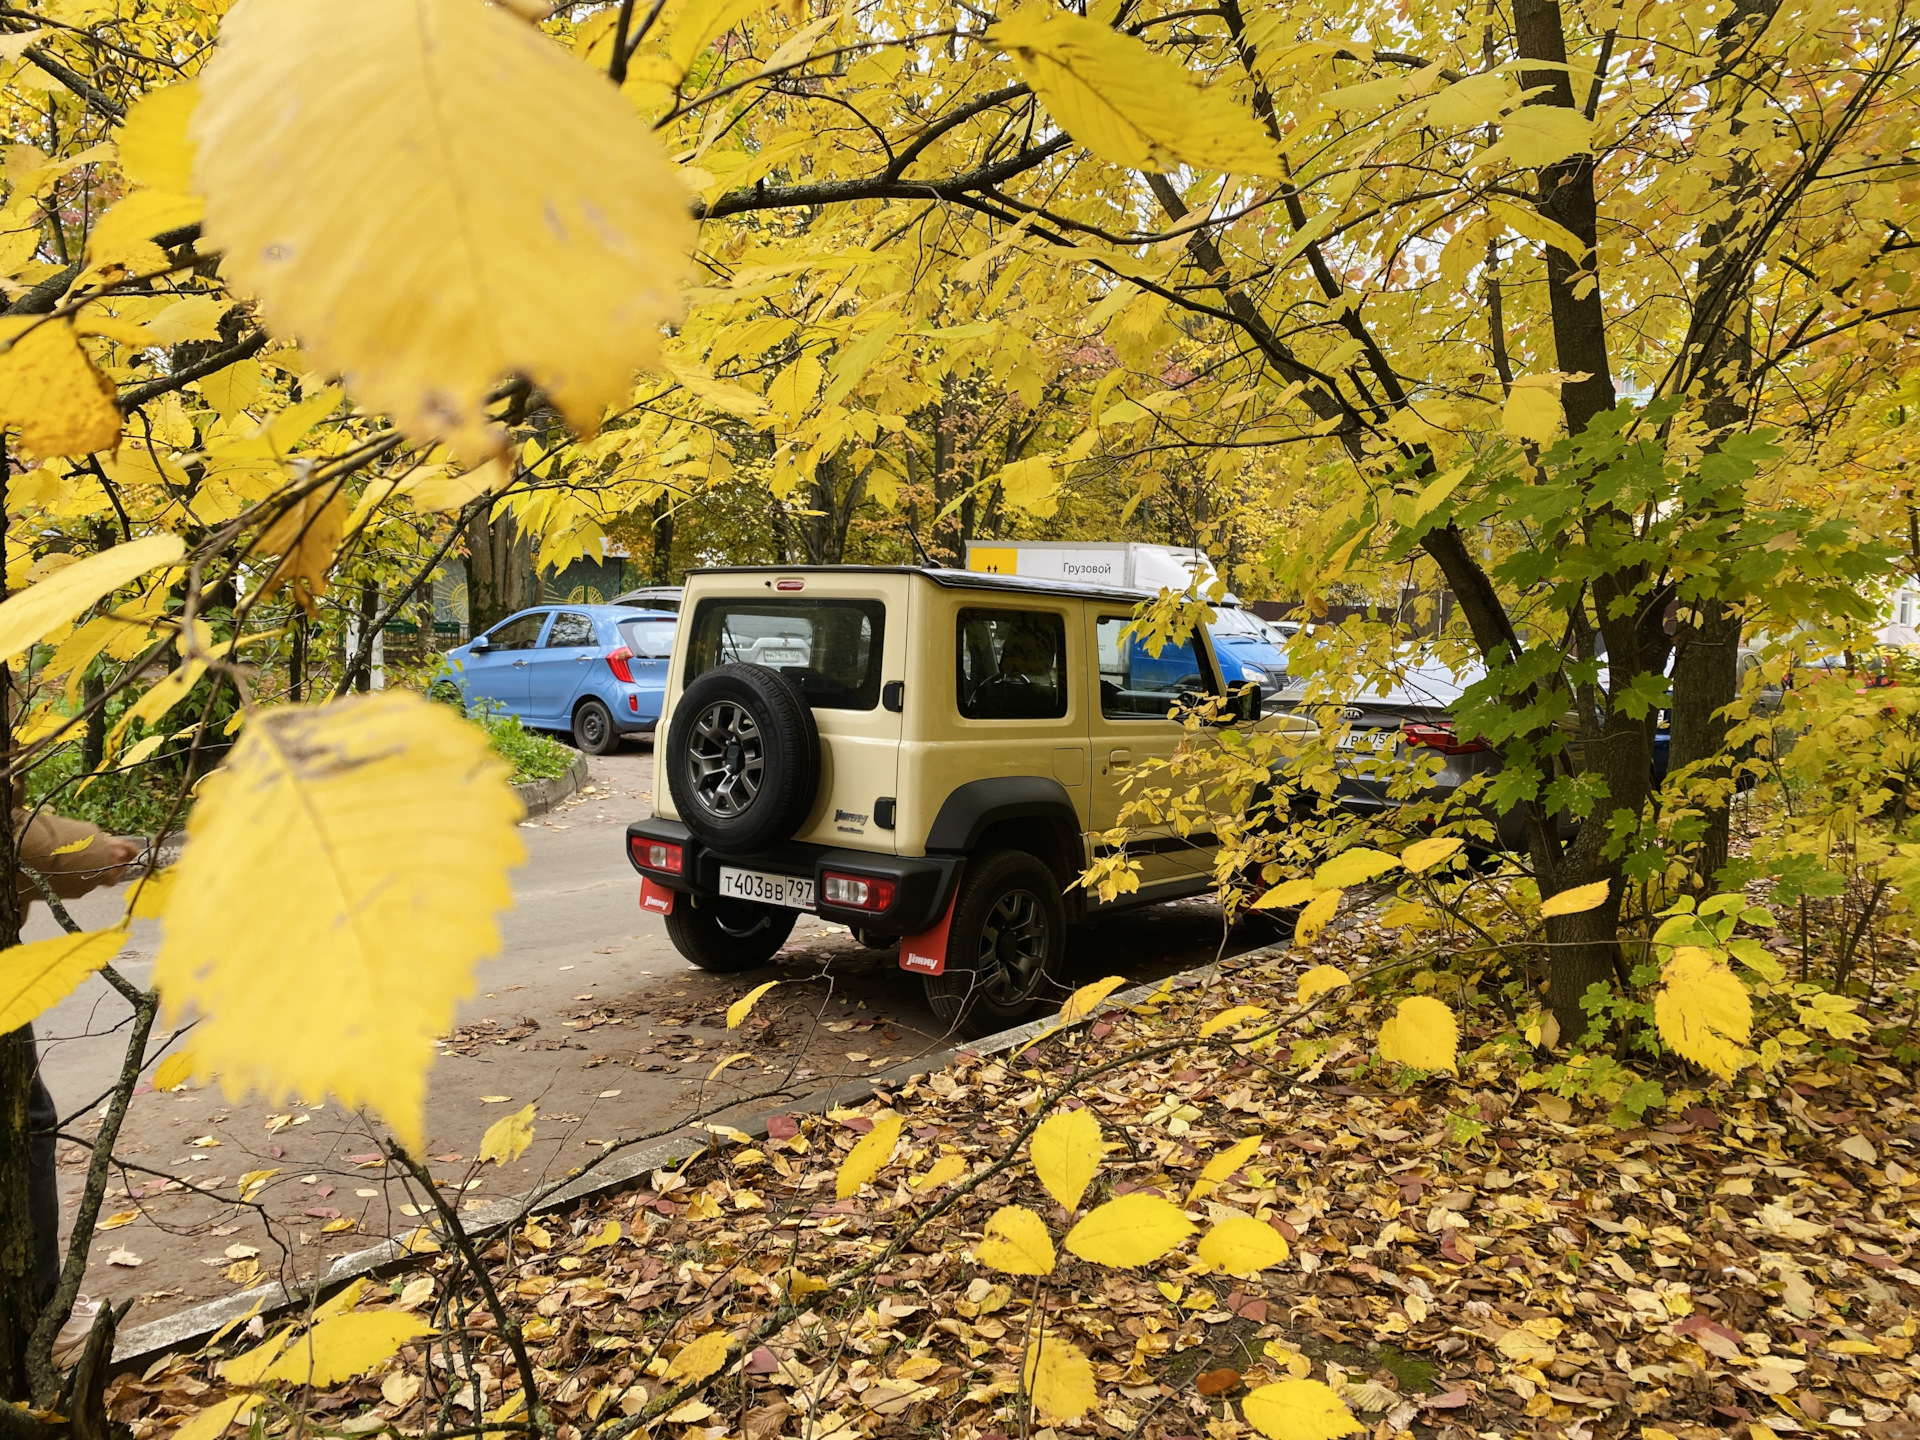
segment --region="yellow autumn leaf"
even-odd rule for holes
[[[1314,878],[1316,885],[1322,888],[1339,888],[1366,882],[1400,865],[1401,860],[1378,849],[1354,848],[1343,852],[1317,867]]]
[[[582,1252],[589,1252],[613,1246],[622,1238],[622,1229],[618,1220],[608,1220],[600,1230],[583,1242],[580,1248]]]
[[[330,1385],[358,1376],[394,1355],[401,1345],[430,1333],[431,1325],[407,1311],[379,1310],[342,1314],[320,1321],[305,1335],[296,1339],[259,1375],[262,1381],[279,1380],[297,1384]]]
[[[735,1029],[748,1017],[762,997],[781,982],[769,981],[755,987],[729,1007],[726,1013],[726,1025],[728,1029]]]
[[[1701,947],[1679,946],[1662,969],[1661,988],[1655,998],[1655,1021],[1661,1041],[1688,1060],[1728,1080],[1750,1058],[1744,1049],[1751,1036],[1753,1014],[1751,995],[1729,966]]]
[[[1323,964],[1314,966],[1301,975],[1297,983],[1296,1005],[1307,1006],[1322,995],[1344,987],[1350,984],[1350,978],[1345,971],[1336,966]]]
[[[344,492],[339,485],[324,485],[291,504],[262,535],[258,548],[264,553],[282,557],[265,582],[260,597],[266,600],[282,586],[289,585],[296,600],[311,614],[314,600],[325,594],[327,573],[341,542],[348,515]]]
[[[1305,904],[1311,900],[1324,888],[1311,878],[1299,878],[1283,882],[1266,890],[1248,908],[1255,910],[1282,909]]]
[[[67,997],[88,976],[112,960],[128,939],[125,925],[103,930],[62,935],[0,950],[0,1035],[26,1024]]]
[[[201,99],[191,124],[194,187],[207,198],[205,233],[233,287],[257,296],[273,334],[297,338],[316,369],[341,374],[361,400],[390,414],[413,439],[443,438],[471,463],[503,443],[483,417],[484,396],[508,374],[524,374],[583,433],[629,391],[634,370],[658,363],[662,323],[676,316],[695,232],[684,189],[659,141],[619,91],[537,29],[498,8],[462,0],[245,0],[226,15],[218,50],[199,76]]]
[[[1148,1264],[1182,1243],[1195,1228],[1178,1207],[1162,1197],[1135,1191],[1097,1207],[1071,1229],[1063,1241],[1067,1249],[1080,1258],[1099,1264],[1122,1267]]]
[[[140,1218],[140,1210],[129,1210],[116,1212],[98,1221],[95,1228],[99,1230],[107,1230],[121,1228]]]
[[[720,1370],[725,1363],[731,1344],[729,1333],[723,1330],[713,1330],[700,1335],[683,1347],[674,1357],[668,1367],[667,1378],[673,1381],[697,1381],[705,1379]]]
[[[1242,1406],[1245,1419],[1270,1440],[1337,1440],[1341,1436],[1362,1432],[1365,1428],[1332,1389],[1319,1381],[1295,1379],[1257,1387],[1246,1396]]]
[[[1094,1373],[1090,1361],[1075,1344],[1052,1332],[1035,1337],[1023,1364],[1023,1383],[1042,1419],[1050,1423],[1063,1423],[1077,1419],[1096,1404],[1097,1396]]]
[[[1411,873],[1420,873],[1450,858],[1464,848],[1464,841],[1457,837],[1432,837],[1411,843],[1401,851],[1399,858],[1403,867]]]
[[[1558,382],[1542,383],[1542,377],[1520,377],[1514,383],[1507,397],[1502,416],[1502,428],[1508,435],[1537,444],[1550,443],[1565,427],[1565,418],[1558,392]]]
[[[472,965],[498,947],[497,915],[512,902],[506,873],[525,857],[514,825],[522,811],[483,732],[420,696],[390,691],[316,707],[291,706],[256,714],[222,768],[202,782],[167,912],[153,977],[170,1012],[199,1011],[196,1045],[202,1069],[217,1073],[232,1097],[257,1088],[271,1104],[292,1093],[316,1103],[330,1091],[349,1107],[377,1109],[410,1148],[419,1149],[425,1072],[461,998],[472,991]]]
[[[1415,996],[1401,1001],[1394,1016],[1382,1025],[1378,1039],[1378,1050],[1383,1059],[1415,1069],[1430,1071],[1457,1071],[1458,1026],[1452,1011],[1442,1002],[1429,996]]]
[[[1518,106],[1500,122],[1500,141],[1474,155],[1473,164],[1482,165],[1504,160],[1525,168],[1541,168],[1592,149],[1592,124],[1579,110],[1548,103],[1535,103]]]
[[[1203,1038],[1209,1037],[1227,1028],[1238,1026],[1265,1016],[1269,1013],[1265,1007],[1254,1005],[1236,1005],[1219,1012],[1204,1022],[1197,1033]]]
[[[1087,1109],[1060,1112],[1047,1118],[1036,1129],[1030,1141],[1030,1153],[1036,1175],[1050,1195],[1067,1210],[1074,1210],[1100,1166],[1102,1134],[1098,1119]]]
[[[862,1185],[872,1180],[890,1159],[901,1133],[902,1121],[897,1115],[877,1119],[872,1129],[853,1146],[839,1168],[836,1179],[836,1198],[844,1199],[854,1195]]]
[[[193,1076],[197,1058],[192,1050],[184,1050],[165,1057],[154,1070],[151,1083],[156,1091],[167,1092],[180,1088]]]
[[[1299,913],[1295,928],[1295,943],[1308,944],[1315,940],[1336,912],[1344,892],[1338,889],[1322,891]]]
[[[204,202],[196,195],[140,188],[111,205],[88,233],[86,249],[87,259],[95,265],[121,261],[142,269],[155,236],[198,222],[204,213]]]
[[[929,1190],[948,1183],[965,1173],[968,1167],[966,1162],[960,1155],[950,1154],[942,1156],[924,1173],[910,1178],[909,1183],[914,1190]]]
[[[997,477],[1002,496],[1008,505],[1042,519],[1056,514],[1060,482],[1055,472],[1056,456],[1049,454],[1014,461],[1002,467]]]
[[[1062,1006],[1057,1018],[1057,1024],[1063,1026],[1075,1023],[1096,1014],[1107,997],[1126,983],[1125,976],[1110,976],[1076,989]]]
[[[480,1164],[491,1160],[502,1167],[516,1160],[526,1151],[535,1136],[534,1123],[537,1105],[530,1103],[518,1111],[508,1115],[491,1124],[483,1135],[478,1157]]]
[[[291,1327],[287,1327],[270,1336],[259,1345],[218,1365],[217,1372],[229,1385],[249,1388],[259,1384],[264,1373],[286,1347],[291,1334]]]
[[[1249,1276],[1261,1270],[1285,1261],[1291,1252],[1286,1241],[1271,1225],[1247,1216],[1232,1216],[1217,1223],[1196,1245],[1197,1257],[1218,1270],[1242,1276]]]
[[[192,80],[148,91],[129,109],[116,137],[121,168],[129,180],[138,186],[184,194],[191,190],[193,149],[186,130],[198,102],[198,88]]]
[[[1105,160],[1131,168],[1166,172],[1181,165],[1253,175],[1280,174],[1280,150],[1251,112],[1226,86],[1202,87],[1180,62],[1106,25],[1045,4],[1029,2],[995,24],[986,37],[1011,55],[1021,74],[1050,113],[1075,140]]]
[[[1603,880],[1557,893],[1542,902],[1540,912],[1543,918],[1586,912],[1597,908],[1606,902],[1609,892],[1609,882]]]
[[[989,1218],[982,1239],[973,1249],[979,1263],[1005,1273],[1020,1275],[1044,1275],[1052,1273],[1055,1267],[1055,1251],[1043,1220],[1035,1212],[1018,1205],[1005,1205]]]
[[[1264,1141],[1264,1136],[1255,1135],[1244,1138],[1209,1158],[1202,1170],[1202,1179],[1218,1183],[1224,1181],[1242,1167],[1244,1163],[1256,1153]]]
[[[133,919],[159,919],[163,914],[177,874],[173,866],[141,877],[131,895],[128,914]]]
[[[31,456],[79,456],[117,446],[123,424],[114,386],[80,347],[70,321],[28,320],[8,320],[0,336],[13,342],[0,357],[0,425],[18,426],[20,448]]]
[[[218,1440],[235,1421],[244,1422],[263,1401],[263,1397],[250,1391],[217,1401],[193,1415],[169,1435],[168,1440]]]

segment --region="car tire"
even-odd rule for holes
[[[1064,965],[1065,913],[1058,881],[1047,865],[1024,851],[994,851],[969,862],[954,903],[944,973],[924,978],[929,1007],[950,1033],[974,1040],[1026,1022],[1058,998]]]
[[[788,939],[799,915],[796,911],[723,897],[704,897],[697,908],[687,895],[676,896],[672,911],[664,917],[669,938],[682,957],[701,969],[713,973],[735,973],[765,965]]]
[[[597,756],[609,754],[618,749],[620,737],[611,712],[602,701],[589,697],[577,707],[573,715],[572,732],[573,744],[584,753]]]
[[[789,839],[802,824],[814,802],[820,779],[820,742],[811,709],[794,683],[769,667],[743,663],[720,666],[701,675],[685,689],[674,709],[665,753],[668,787],[680,819],[698,840],[722,854],[751,854]]]

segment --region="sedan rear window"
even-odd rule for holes
[[[744,598],[703,599],[694,611],[684,683],[722,664],[754,662],[780,672],[798,687],[813,708],[871,710],[879,703],[885,607],[878,599]]]

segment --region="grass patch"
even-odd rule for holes
[[[488,733],[490,746],[513,767],[512,784],[562,778],[575,761],[575,751],[545,734],[527,730],[515,716],[504,714],[487,714],[468,717]]]

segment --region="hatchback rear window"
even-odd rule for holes
[[[670,619],[632,619],[620,621],[618,627],[623,641],[636,657],[654,659],[667,658],[671,653],[678,621]]]
[[[878,599],[776,598],[706,598],[697,605],[692,623],[685,680],[689,684],[702,673],[728,663],[755,663],[776,670],[793,682],[815,709],[871,710],[879,703],[885,608]]]

